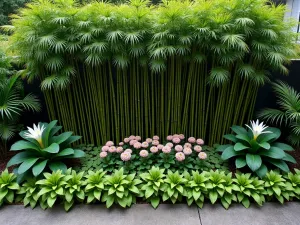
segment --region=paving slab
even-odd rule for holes
[[[112,207],[112,209],[106,209],[104,205],[76,205],[70,212],[66,213],[61,206],[57,206],[52,209],[48,209],[45,211],[38,207],[32,210],[31,208],[25,208],[20,205],[15,205],[5,206],[0,209],[0,224],[3,225],[97,225],[166,225],[201,225],[199,218],[198,210],[195,206],[189,207],[184,204],[178,204],[174,205],[162,204],[155,210],[149,204],[141,204],[137,205],[134,205],[130,208],[125,210],[117,207]]]
[[[254,205],[247,209],[241,205],[237,204],[232,205],[227,211],[219,204],[215,205],[205,204],[203,208],[199,210],[200,214],[201,220],[202,225],[245,225],[243,224],[252,225],[300,225],[300,202],[289,202],[282,205],[278,203],[266,203],[261,207]]]

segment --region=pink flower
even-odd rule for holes
[[[179,137],[182,141],[185,137],[184,134],[180,134]]]
[[[150,149],[151,152],[153,153],[157,153],[158,152],[158,148],[154,146],[153,145]]]
[[[185,143],[184,146],[186,148],[191,148],[193,146],[189,143]]]
[[[177,152],[175,155],[177,161],[181,162],[181,161],[185,160],[185,156],[184,153],[180,152]]]
[[[148,151],[146,150],[141,150],[139,154],[141,157],[146,158],[148,155]]]
[[[158,141],[159,140],[159,136],[155,135],[154,137],[153,135],[153,140],[157,140]]]
[[[204,143],[203,139],[197,139],[196,142],[198,145],[203,145]]]
[[[129,136],[129,140],[136,140],[136,137],[134,135],[130,135],[132,136]]]
[[[125,151],[125,152],[122,153],[121,156],[120,155],[122,161],[129,161],[131,158],[131,153]]]
[[[113,146],[115,144],[111,141],[108,141],[108,143],[107,141],[105,145],[109,147]]]
[[[170,135],[168,137],[167,135],[167,140],[170,141],[174,138],[172,137],[174,136]]]
[[[107,152],[109,149],[109,147],[107,146],[103,146],[102,148],[102,152]]]
[[[195,151],[198,152],[198,153],[202,151],[202,147],[199,145],[195,145],[194,148]]]
[[[107,156],[107,152],[105,151],[104,151],[100,153],[100,158],[105,158]]]
[[[171,148],[174,146],[173,143],[170,142],[165,145],[168,146]]]
[[[141,141],[141,136],[137,136],[136,135],[135,140],[140,141]]]
[[[178,134],[174,134],[172,139],[177,138],[179,138],[179,135]]]
[[[147,138],[146,141],[147,143],[151,143],[152,141],[152,139],[151,138]]]
[[[195,141],[197,140],[193,137],[189,137],[188,140],[188,142],[193,143],[197,142]]]
[[[180,138],[176,137],[174,138],[173,138],[172,142],[173,140],[173,143],[177,144],[181,142]]]
[[[134,143],[133,147],[136,149],[140,149],[142,146],[143,145],[139,142],[135,142],[137,143]]]
[[[203,160],[207,158],[207,154],[204,152],[200,152],[198,155],[199,159]]]
[[[119,146],[123,146],[124,144],[124,142],[120,142],[119,145]]]
[[[149,145],[148,142],[144,142],[140,145],[144,148],[148,148]],[[150,144],[152,142],[151,140]]]
[[[125,143],[129,143],[130,141],[130,139],[129,138],[125,138],[124,141]]]
[[[176,145],[175,147],[175,151],[180,152],[184,149],[183,148],[181,145]]]
[[[117,147],[116,152],[119,153],[123,152],[123,147]]]
[[[139,141],[136,140],[131,140],[130,143],[131,147],[132,146],[137,142]]]
[[[185,148],[184,147],[183,152],[185,155],[189,155],[192,154],[192,149],[190,148]]]
[[[162,150],[164,146],[161,144],[160,144],[156,147],[160,150]]]
[[[167,146],[164,146],[162,149],[163,152],[166,153],[170,153],[171,151],[171,147]]]
[[[159,141],[157,140],[153,140],[152,143],[152,145],[156,146],[159,145]]]
[[[111,153],[117,152],[116,151],[116,147],[115,146],[111,146],[111,148],[110,146],[108,151]]]
[[[123,152],[127,152],[131,154],[132,154],[132,150],[131,149],[127,149]]]

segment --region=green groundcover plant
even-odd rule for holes
[[[252,202],[262,206],[265,201],[278,201],[283,204],[285,201],[300,200],[300,171],[296,169],[294,174],[290,172],[282,175],[276,171],[269,171],[263,179],[249,174],[238,173],[234,175],[217,170],[215,171],[207,171],[200,173],[198,171],[186,172],[181,173],[177,171],[173,172],[169,170],[164,173],[164,170],[157,167],[152,167],[149,171],[138,175],[133,173],[125,175],[123,169],[114,171],[111,175],[106,174],[102,170],[95,172],[89,170],[85,176],[84,172],[78,173],[70,169],[65,174],[60,170],[50,173],[43,173],[44,178],[37,181],[34,179],[24,182],[20,187],[16,181],[16,176],[6,170],[0,176],[0,204],[4,203],[23,202],[25,207],[29,205],[33,208],[37,205],[44,209],[52,208],[55,203],[64,205],[65,210],[68,212],[75,203],[85,203],[90,204],[96,202],[104,202],[109,209],[115,204],[125,208],[135,204],[137,200],[149,202],[155,209],[162,202],[182,203],[186,201],[188,205],[195,203],[201,208],[206,200],[214,204],[220,202],[227,210],[233,202],[241,203],[244,207],[248,208]]]
[[[7,163],[7,167],[14,165],[20,165],[15,168],[15,172],[20,180],[33,176],[36,177],[43,173],[47,169],[54,171],[60,170],[65,172],[67,170],[67,166],[63,161],[68,158],[80,158],[84,156],[84,152],[81,150],[72,148],[71,144],[81,138],[78,136],[73,136],[71,132],[65,132],[58,135],[58,131],[63,127],[59,126],[56,126],[57,121],[53,121],[49,123],[39,123],[38,126],[34,125],[34,129],[28,127],[28,131],[24,131],[20,132],[20,136],[24,139],[17,142],[11,146],[11,151],[22,151],[10,159],[11,160]]]
[[[222,160],[220,154],[216,150],[217,145],[210,147],[204,145],[204,141],[200,138],[197,139],[193,137],[186,138],[182,133],[181,135],[176,134],[167,136],[166,140],[160,140],[159,136],[154,136],[151,138],[147,138],[143,141],[140,136],[131,135],[130,137],[124,138],[124,141],[115,145],[113,141],[108,141],[103,147],[94,147],[92,144],[79,147],[86,152],[86,157],[81,159],[81,165],[73,169],[80,171],[84,171],[91,170],[96,171],[103,168],[106,172],[111,172],[116,169],[124,168],[124,172],[129,173],[138,171],[140,173],[148,171],[153,165],[162,168],[168,169],[174,172],[188,170],[188,171],[195,170],[208,171],[212,169],[221,169],[228,172],[228,163],[226,160]]]
[[[281,134],[280,130],[276,128],[271,127],[267,127],[262,123],[257,120],[256,122],[252,121],[250,126],[246,125],[249,129],[248,131],[244,128],[240,126],[232,126],[231,128],[235,134],[228,134],[223,136],[234,144],[220,145],[217,150],[222,152],[222,159],[227,159],[234,158],[236,168],[242,168],[246,166],[252,171],[256,173],[259,177],[264,177],[272,165],[276,167],[285,172],[289,172],[289,168],[286,162],[296,163],[295,159],[284,151],[293,151],[294,149],[290,146],[286,144],[278,142],[277,141]]]

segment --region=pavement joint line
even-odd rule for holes
[[[199,219],[200,225],[203,225],[201,219],[200,210],[198,206],[197,208]]]

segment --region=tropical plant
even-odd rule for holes
[[[70,209],[74,204],[75,200],[80,201],[78,202],[83,202],[85,198],[84,185],[82,184],[84,184],[82,180],[84,173],[85,172],[76,173],[73,169],[72,171],[70,167],[66,173],[66,175],[64,179],[66,182],[66,184],[64,188],[65,192],[64,193],[65,198],[64,203],[64,207],[66,211],[69,211]]]
[[[59,126],[56,126],[57,121],[53,121],[49,123],[39,123],[38,126],[34,125],[34,129],[30,128],[26,131],[20,132],[20,136],[25,140],[18,141],[11,146],[11,151],[22,151],[10,159],[11,160],[7,163],[7,167],[20,164],[20,165],[16,167],[15,172],[20,180],[33,175],[35,177],[39,176],[45,170],[49,168],[52,171],[60,170],[64,172],[68,169],[64,162],[62,161],[68,158],[79,158],[84,157],[84,151],[77,149],[73,149],[71,146],[72,143],[80,139],[80,136],[72,136],[72,132],[65,132],[57,135],[57,132],[63,127]]]
[[[264,189],[264,183],[263,181],[252,178],[251,179],[251,174],[235,174],[236,179],[233,179],[234,184],[233,187],[234,192],[237,196],[237,200],[245,206],[243,207],[249,208],[251,200],[253,199],[260,207],[264,203],[265,199],[262,193],[263,193]]]
[[[25,4],[26,3],[30,1],[31,0],[2,0],[0,3],[0,26],[9,24],[9,16],[17,11],[17,9],[24,6]]]
[[[284,198],[286,198],[286,200],[289,200],[289,196],[283,195],[283,191],[285,190],[285,182],[286,180],[280,174],[273,171],[269,171],[264,178],[265,183],[264,186],[264,193],[269,200],[276,198],[282,205],[284,202]]]
[[[225,209],[228,209],[229,207],[232,203],[232,201],[237,201],[236,195],[233,193],[234,183],[233,185],[232,173],[228,173],[228,174],[223,176],[224,181],[225,179],[224,186],[224,194],[220,197],[221,203]]]
[[[7,168],[6,170],[3,171],[0,176],[0,206],[2,206],[4,202],[5,203],[13,203],[13,202],[15,198],[15,193],[19,188],[19,186],[17,182],[16,181],[16,176],[13,174],[8,172]]]
[[[137,187],[141,182],[142,181],[135,177],[135,174],[124,175],[124,171],[122,167],[121,169],[116,171],[111,175],[107,175],[105,179],[106,180],[105,185],[105,190],[102,196],[102,201],[106,203],[106,208],[110,208],[114,202],[118,204],[124,208],[129,207],[133,204],[136,203],[136,198],[140,193],[139,189]]]
[[[274,91],[277,97],[277,102],[280,109],[267,108],[261,111],[258,116],[266,121],[280,126],[284,125],[288,127],[290,134],[288,137],[288,141],[293,145],[300,146],[300,94],[294,88],[290,86],[286,83],[282,81],[277,81],[277,83],[274,83],[273,86]]]
[[[235,165],[237,169],[247,166],[260,177],[264,177],[268,171],[268,167],[274,166],[285,172],[289,172],[289,168],[286,162],[296,163],[295,159],[284,151],[293,151],[292,147],[286,144],[278,142],[277,141],[281,134],[280,129],[268,127],[258,121],[251,121],[251,127],[246,125],[249,129],[248,131],[244,128],[240,126],[232,126],[231,128],[235,134],[228,134],[223,137],[233,142],[232,144],[223,145],[219,146],[217,150],[222,152],[222,156],[223,160],[233,158],[235,159]]]
[[[184,195],[184,185],[186,181],[186,180],[181,173],[180,175],[178,171],[177,171],[173,173],[172,171],[168,171],[168,172],[164,181],[165,182],[162,187],[163,194],[162,197],[163,201],[166,201],[170,199],[173,204],[178,201],[182,202],[182,198]]]
[[[23,183],[20,189],[17,193],[17,200],[18,202],[23,201],[23,203],[25,207],[29,205],[30,205],[31,208],[35,208],[38,202],[40,196],[38,194],[40,190],[36,184],[37,181],[36,178],[32,178],[34,179],[29,179],[27,182]]]
[[[45,178],[36,182],[36,184],[40,186],[39,187],[40,190],[38,194],[40,206],[43,209],[52,208],[55,202],[64,198],[66,182],[65,179],[64,181],[65,176],[60,169],[51,174],[49,173],[45,173],[43,174]]]
[[[221,171],[217,170],[215,171],[205,172],[204,174],[208,179],[207,183],[206,184],[208,198],[209,198],[211,203],[214,204],[218,199],[222,199],[223,196],[225,192],[225,188],[224,184],[226,183],[224,171]],[[228,201],[226,200],[226,202],[230,202]]]
[[[286,180],[285,187],[285,191],[283,191],[282,195],[287,199],[289,200],[294,199],[300,199],[300,174],[294,174],[290,172],[289,174],[284,175],[284,179]]]
[[[141,179],[144,183],[140,185],[140,190],[143,194],[144,198],[145,196],[146,201],[150,201],[150,202],[153,207],[153,208],[157,208],[160,202],[160,197],[162,194],[162,187],[164,183],[164,179],[165,177],[164,173],[164,169],[160,169],[156,167],[153,166],[147,173],[143,173],[139,175]]]
[[[101,195],[104,189],[105,179],[104,179],[106,172],[105,172],[102,170],[98,170],[97,172],[89,171],[88,170],[88,174],[85,177],[86,180],[84,182],[85,187],[85,191],[87,198],[87,203],[95,202],[96,200],[100,201],[101,197]]]
[[[250,119],[253,113],[258,87],[268,80],[268,70],[275,70],[287,73],[285,65],[294,54],[292,24],[282,20],[286,7],[267,4],[268,0],[202,0],[190,1],[168,0],[153,8],[147,0],[131,0],[129,4],[114,5],[96,1],[78,8],[75,0],[40,0],[30,4],[12,19],[13,28],[12,46],[20,55],[20,59],[27,65],[26,74],[29,80],[40,78],[50,118],[58,118],[66,129],[83,134],[83,142],[100,144],[109,139],[120,142],[121,138],[132,133],[139,134],[143,137],[158,134],[162,136],[180,132],[205,138],[209,135],[209,145],[223,142],[222,136],[231,124],[242,124]]]
[[[206,187],[206,181],[209,179],[203,175],[205,174],[201,174],[197,171],[192,171],[192,175],[191,176],[188,172],[184,172],[184,177],[187,181],[185,186],[184,189],[184,196],[186,197],[187,203],[189,206],[193,203],[196,203],[197,206],[201,208],[203,207],[204,199],[207,190]]]

